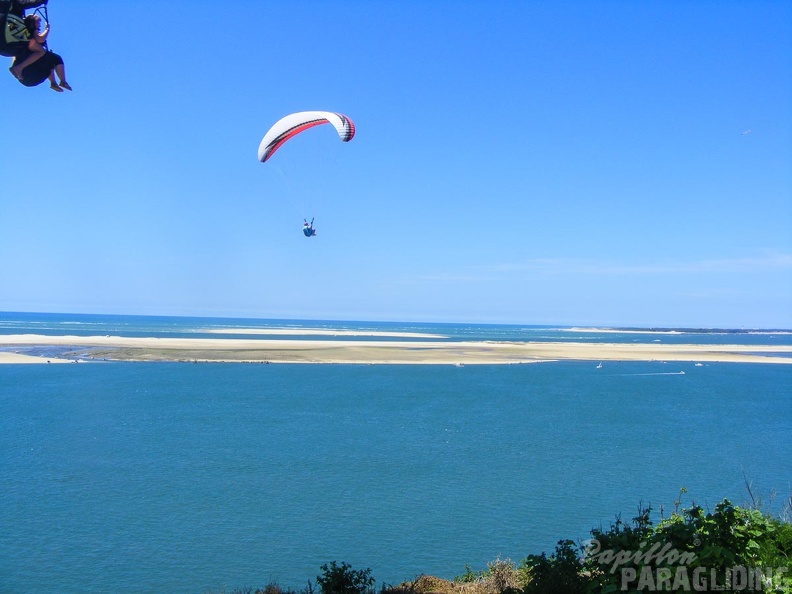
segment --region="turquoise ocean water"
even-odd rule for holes
[[[371,570],[379,584],[399,582],[427,572],[448,579],[500,556],[518,560],[531,553],[550,552],[559,538],[585,539],[591,527],[610,524],[617,512],[630,519],[641,501],[670,508],[681,486],[689,489],[685,501],[712,507],[723,497],[745,502],[744,475],[766,499],[772,489],[787,497],[792,487],[792,366],[743,364],[623,363],[560,362],[510,366],[282,365],[158,363],[93,363],[69,365],[0,365],[0,592],[215,592],[276,581],[286,587],[301,588],[331,559]],[[790,334],[633,334],[587,333],[544,327],[235,320],[0,313],[0,333],[201,336],[207,329],[259,326],[358,329],[438,333],[453,339],[791,344]]]

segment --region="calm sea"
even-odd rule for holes
[[[640,502],[670,509],[682,486],[689,490],[682,502],[713,506],[724,497],[746,502],[745,477],[769,504],[772,492],[788,497],[792,487],[792,366],[742,364],[618,363],[564,362],[505,366],[419,366],[95,363],[68,365],[0,365],[0,592],[217,592],[276,581],[284,587],[301,588],[332,560],[370,569],[378,584],[399,582],[427,572],[447,579],[499,557],[515,560],[553,549],[559,538],[584,539],[593,526],[608,526],[618,512],[629,520]],[[791,344],[789,334],[598,334],[543,327],[357,323],[20,314],[0,314],[0,333],[93,334],[200,336],[208,329],[259,326],[359,329],[439,333],[455,339],[705,342]]]

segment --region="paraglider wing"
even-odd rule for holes
[[[44,7],[42,11],[46,10],[47,0],[0,0],[0,55],[12,57],[27,46],[29,35],[23,20],[26,9]]]
[[[22,11],[32,8],[37,8],[48,4],[48,0],[4,0],[9,4],[11,4],[11,12],[20,16],[24,16]]]
[[[21,17],[13,13],[14,7],[13,2],[0,1],[0,55],[9,57],[13,56],[19,51],[27,47],[29,35]]]
[[[338,113],[322,111],[305,111],[288,115],[275,123],[265,135],[258,148],[258,160],[265,163],[284,143],[298,134],[313,127],[325,124],[331,124],[336,130],[341,140],[348,143],[355,135],[355,127],[353,123],[347,116]]]

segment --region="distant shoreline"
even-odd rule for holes
[[[669,334],[673,335],[692,334],[745,335],[792,335],[792,330],[776,329],[736,329],[714,328],[650,328],[628,327],[617,327],[613,328],[605,327],[572,327],[563,329],[564,331],[571,332],[608,333],[643,334]]]
[[[238,362],[281,363],[404,364],[474,365],[479,364],[521,364],[564,360],[599,361],[733,362],[740,363],[792,364],[792,345],[730,345],[551,342],[402,340],[314,340],[235,338],[171,338],[104,336],[59,336],[19,334],[0,336],[0,363],[33,363],[87,361]],[[36,353],[36,349],[47,349],[47,357]]]

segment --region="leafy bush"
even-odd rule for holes
[[[317,583],[320,587],[322,594],[368,594],[373,592],[373,585],[375,581],[371,576],[371,569],[359,570],[353,570],[349,564],[342,562],[340,566],[333,560],[329,565],[325,564],[321,566],[322,574],[316,578]]]
[[[771,566],[788,566],[792,572],[792,524],[784,522],[777,519],[771,520],[774,527],[774,537],[770,543],[762,549],[762,559]]]
[[[560,540],[556,546],[555,553],[548,558],[544,552],[540,555],[530,555],[523,562],[521,569],[526,575],[528,580],[523,592],[527,594],[581,594],[586,592],[586,587],[589,580],[582,573],[583,568],[577,554],[573,540]]]
[[[641,591],[662,586],[665,591],[689,591],[703,588],[709,591],[737,586],[744,591],[756,591],[769,587],[775,570],[787,566],[792,538],[792,527],[757,510],[741,508],[724,499],[712,513],[706,513],[700,506],[694,505],[680,512],[676,509],[670,517],[662,520],[653,530],[649,516],[649,508],[641,509],[632,526],[626,526],[619,521],[607,532],[592,530],[596,546],[587,549],[583,565],[590,580],[589,592]],[[772,587],[780,587],[783,583],[776,577]],[[778,591],[788,592],[788,585]]]
[[[651,537],[653,530],[653,525],[651,519],[651,506],[638,505],[638,515],[633,518],[631,524],[624,523],[619,515],[608,531],[604,531],[600,528],[591,530],[592,538],[584,549],[581,569],[585,574],[586,587],[592,592],[611,591],[614,585],[620,586],[620,576],[613,572],[614,554],[624,551],[639,551]]]

